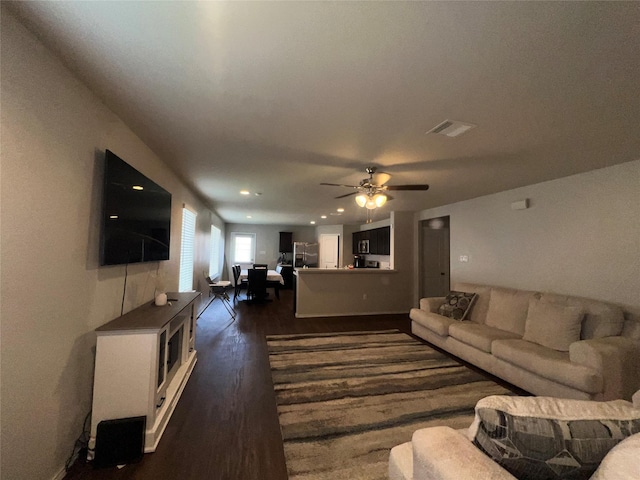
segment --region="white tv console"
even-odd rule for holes
[[[168,293],[169,305],[157,306],[151,301],[96,329],[97,339],[89,458],[93,458],[98,424],[102,421],[142,416],[146,416],[146,428],[144,449],[145,453],[154,452],[196,363],[195,339],[196,329],[196,309],[195,302],[200,292]]]

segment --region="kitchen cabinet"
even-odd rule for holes
[[[280,237],[279,238],[279,253],[293,253],[293,232],[279,232]]]
[[[352,242],[352,253],[357,256],[358,252],[358,245],[361,240],[369,240],[369,254],[386,255],[390,255],[390,226],[370,230],[355,232],[353,233]]]
[[[377,241],[376,250],[378,254],[383,255],[390,255],[390,227],[388,226],[377,229]]]

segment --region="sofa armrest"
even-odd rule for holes
[[[429,297],[420,299],[420,309],[424,310],[428,312],[437,313],[439,308],[444,302],[446,297]]]
[[[449,427],[432,427],[415,431],[412,438],[413,460],[413,480],[458,480],[463,479],[486,480],[517,480],[513,476],[501,467],[473,445],[464,435]]]
[[[598,400],[612,400],[621,398],[630,401],[632,396],[640,387],[640,342],[628,338],[616,336],[577,341],[571,344],[569,350],[569,356],[571,362],[592,368],[599,372],[604,380],[604,389],[602,395]]]

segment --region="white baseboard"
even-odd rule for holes
[[[63,480],[67,472],[66,471],[65,467],[61,467],[63,468],[53,477],[52,476],[52,480]]]

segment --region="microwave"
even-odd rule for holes
[[[358,243],[357,248],[358,246],[357,250],[359,254],[368,254],[369,252],[369,240],[360,240]]]

